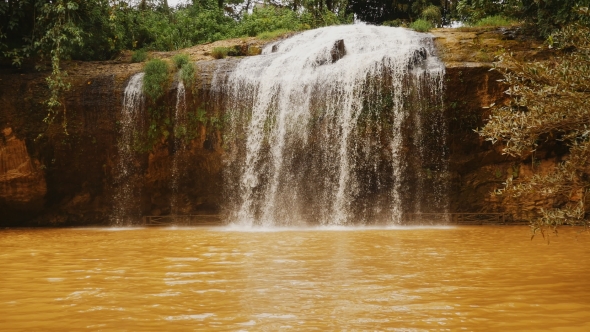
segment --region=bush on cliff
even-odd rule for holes
[[[478,133],[488,141],[503,144],[503,153],[529,160],[535,165],[535,153],[539,147],[548,142],[567,145],[569,149],[569,156],[548,174],[535,174],[529,178],[523,179],[511,175],[497,194],[505,195],[509,199],[517,199],[516,203],[530,203],[540,196],[547,198],[547,205],[542,207],[531,221],[534,232],[549,227],[556,227],[563,224],[582,224],[589,227],[590,171],[590,109],[587,104],[590,97],[590,28],[579,25],[571,25],[550,36],[547,47],[557,49],[556,56],[540,62],[529,63],[516,60],[509,55],[503,57],[504,65],[501,70],[508,88],[507,92],[511,99],[510,104],[493,108],[489,122]]]
[[[154,102],[159,99],[163,95],[165,90],[165,86],[168,80],[168,65],[165,61],[158,59],[152,59],[145,64],[144,71],[145,73],[143,81],[143,92]]]
[[[195,81],[195,77],[196,71],[194,64],[192,62],[188,62],[188,63],[183,64],[180,71],[180,78],[183,82],[186,87],[192,87]]]
[[[421,32],[426,32],[430,31],[433,27],[432,23],[428,21],[421,19],[415,21],[410,24],[410,28],[416,31]]]

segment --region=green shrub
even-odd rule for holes
[[[273,39],[280,37],[291,32],[292,32],[292,30],[284,29],[278,29],[278,30],[263,32],[258,34],[257,37],[258,38],[262,40],[266,40]]]
[[[432,23],[433,26],[437,26],[437,27],[442,25],[442,15],[440,7],[434,6],[435,5],[430,5],[423,10],[421,14],[421,18],[431,23]]]
[[[215,47],[212,51],[211,55],[216,59],[222,59],[228,56],[228,53],[230,53],[231,49],[227,47]]]
[[[176,68],[179,69],[183,67],[183,65],[184,65],[190,62],[189,55],[185,53],[181,53],[173,56],[172,60]]]
[[[138,49],[140,50],[137,50],[132,53],[131,62],[135,63],[142,62],[146,61],[148,56],[147,51],[143,49]]]
[[[267,6],[267,7],[255,9],[251,14],[245,14],[237,28],[237,35],[257,36],[260,33],[279,30],[297,30],[302,23],[299,18],[297,13],[286,8],[277,8],[273,6]]]
[[[143,92],[153,101],[159,99],[164,93],[165,85],[168,79],[168,66],[166,62],[162,60],[158,59],[152,59],[145,64],[144,71],[145,74],[143,82]]]
[[[245,55],[250,56],[259,55],[262,53],[262,49],[259,47],[255,45],[250,45],[247,50],[247,54]]]
[[[498,15],[494,15],[496,16],[490,16],[483,18],[475,23],[474,26],[484,26],[495,27],[508,26],[513,25],[514,21],[504,16]]]
[[[188,62],[184,64],[183,64],[180,71],[180,78],[183,82],[186,87],[192,87],[194,83],[195,79],[195,72],[196,72],[194,64],[192,62]]]
[[[427,32],[433,28],[433,26],[431,22],[422,19],[418,19],[410,24],[410,28],[416,31],[421,32]]]

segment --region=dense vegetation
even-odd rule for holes
[[[511,103],[494,108],[491,119],[480,132],[486,139],[503,144],[503,152],[509,155],[522,158],[536,164],[536,151],[548,144],[565,145],[569,150],[568,157],[547,174],[538,173],[529,178],[520,179],[517,172],[508,178],[504,188],[497,193],[522,202],[531,201],[540,196],[547,198],[547,203],[536,215],[530,216],[535,231],[548,226],[555,227],[564,224],[583,224],[588,226],[588,199],[590,195],[590,110],[587,103],[590,98],[590,27],[577,24],[565,28],[551,35],[547,46],[558,49],[555,57],[544,61],[525,63],[516,60],[507,54],[502,60],[509,70],[502,69],[511,99]]]
[[[45,58],[56,62],[60,59],[103,60],[114,58],[123,50],[176,50],[199,44],[232,37],[267,35],[275,30],[296,31],[337,24],[352,23],[354,18],[370,23],[397,26],[409,26],[418,19],[414,26],[421,31],[457,20],[474,24],[489,16],[503,17],[531,23],[541,35],[546,36],[570,22],[588,20],[572,7],[588,5],[589,0],[371,0],[267,0],[263,1],[243,0],[187,0],[181,5],[171,9],[166,0],[0,0],[0,57],[17,65],[30,58],[34,59]]]

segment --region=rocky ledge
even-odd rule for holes
[[[48,94],[44,76],[48,73],[8,67],[0,67],[0,192],[0,226],[56,226],[108,224],[113,205],[114,168],[117,162],[117,130],[125,85],[131,75],[141,71],[142,65],[129,63],[129,53],[113,62],[70,62],[65,65],[72,87],[63,100],[68,122],[66,135],[60,121],[48,126],[43,122],[46,112],[43,102]],[[518,219],[547,202],[540,200],[528,206],[505,206],[498,197],[490,195],[510,175],[526,176],[533,171],[526,162],[506,157],[495,147],[481,140],[473,130],[482,126],[489,115],[489,104],[506,102],[500,73],[491,70],[493,61],[504,51],[512,52],[523,58],[540,58],[548,55],[539,48],[539,42],[519,35],[517,31],[494,29],[438,29],[433,32],[441,57],[447,66],[446,79],[445,113],[449,124],[449,133],[451,192],[451,211],[456,212],[508,212]],[[222,200],[222,171],[224,154],[219,129],[202,127],[186,152],[186,176],[182,178],[181,211],[186,214],[219,213]],[[171,196],[170,183],[172,157],[176,152],[169,141],[162,140],[151,151],[140,154],[137,160],[141,173],[136,175],[145,187],[140,198],[142,213],[151,215],[168,214]],[[182,50],[198,63],[199,75],[197,87],[191,94],[198,103],[215,103],[210,93],[213,70],[221,66],[231,70],[234,60],[212,60],[211,50],[217,46],[261,47],[262,42],[252,38],[216,42]],[[540,167],[548,169],[562,158],[564,152],[556,148],[544,152]],[[179,52],[160,52],[151,56],[167,59]],[[173,105],[176,91],[171,88],[167,94],[168,103]]]

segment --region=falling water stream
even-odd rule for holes
[[[435,54],[432,36],[399,28],[354,25],[325,28],[304,32],[288,39],[266,46],[261,56],[244,58],[227,78],[223,91],[229,97],[225,107],[230,119],[224,142],[230,149],[226,178],[230,220],[236,224],[265,226],[316,223],[332,225],[361,224],[376,222],[399,223],[404,212],[444,212],[448,203],[444,200],[446,163],[445,140],[446,126],[441,114],[444,66]]]
[[[187,146],[182,137],[181,133],[186,130],[187,124],[186,93],[185,87],[183,82],[180,79],[177,86],[177,91],[175,113],[174,120],[175,118],[175,130],[174,153],[172,162],[171,179],[171,189],[172,193],[171,198],[171,215],[177,215],[181,214],[179,208],[179,184],[181,168],[181,165],[184,161],[184,153],[186,150]]]
[[[138,164],[136,159],[135,146],[136,139],[143,129],[142,125],[143,121],[143,107],[144,99],[142,91],[144,73],[139,73],[132,76],[125,89],[122,109],[119,119],[118,160],[115,172],[115,187],[113,212],[111,216],[111,223],[114,225],[130,225],[134,219],[138,219],[141,215],[139,198],[140,196],[141,188],[133,178],[138,175]]]

